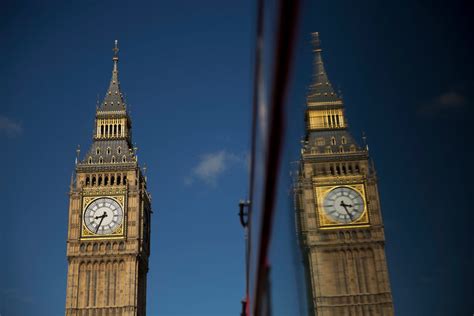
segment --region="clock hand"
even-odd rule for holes
[[[349,204],[345,204],[342,200],[340,205],[344,207],[347,207],[345,206],[349,207],[353,207],[353,205]]]
[[[98,216],[102,218],[101,219],[96,229],[96,233],[97,233],[101,225],[104,218],[107,217],[107,212],[106,214],[105,210],[102,216]],[[96,219],[98,218],[97,216]]]
[[[106,211],[104,211],[103,215],[99,216],[96,216],[95,219],[104,218],[102,217],[107,217],[107,215]]]
[[[347,209],[348,206],[351,207],[353,206],[351,205],[347,205],[342,201],[341,200],[340,207],[341,205],[349,216],[352,222],[353,218],[352,216]]]

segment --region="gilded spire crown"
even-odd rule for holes
[[[333,88],[331,83],[328,78],[324,65],[322,58],[322,50],[318,31],[312,34],[312,39],[314,56],[313,67],[314,67],[313,74],[313,81],[309,89],[309,93],[307,99],[308,103],[330,102],[341,101],[341,99],[336,93]]]
[[[99,107],[99,111],[105,111],[103,112],[114,111],[126,111],[126,105],[120,88],[120,84],[118,76],[118,63],[119,59],[118,54],[119,50],[118,46],[118,42],[116,39],[113,50],[114,54],[112,59],[113,61],[113,68],[111,80],[106,94],[103,101]]]

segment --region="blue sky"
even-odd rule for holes
[[[0,260],[0,315],[62,315],[64,310],[66,279],[65,241],[67,228],[68,188],[78,143],[84,151],[90,146],[97,95],[102,99],[111,77],[113,40],[120,40],[120,82],[131,110],[134,142],[138,145],[139,163],[147,165],[148,186],[153,197],[152,250],[148,280],[148,315],[236,315],[244,291],[243,234],[236,215],[238,199],[246,197],[255,9],[253,2],[177,1],[172,3],[86,2],[5,2],[0,25],[2,56],[0,60],[0,137],[3,149],[0,162],[4,167],[0,179],[2,217],[0,235],[5,260]],[[377,170],[387,239],[387,255],[396,311],[400,315],[457,315],[473,313],[474,264],[471,229],[473,218],[470,204],[472,169],[469,142],[473,87],[469,7],[457,1],[450,3],[400,1],[396,3],[365,2],[355,6],[351,1],[307,2],[302,6],[290,99],[290,113],[301,113],[311,74],[310,32],[320,31],[326,68],[332,83],[343,91],[350,128],[357,137],[365,130]],[[302,122],[290,116],[290,135],[302,135]],[[288,161],[298,159],[297,144],[287,144]]]

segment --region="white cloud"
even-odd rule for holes
[[[1,134],[5,133],[7,136],[12,137],[20,135],[23,131],[21,124],[5,116],[0,115],[0,134]]]
[[[244,159],[239,157],[232,153],[230,153],[225,150],[223,150],[216,152],[202,155],[199,160],[196,166],[192,170],[190,175],[183,180],[186,185],[192,185],[195,180],[200,180],[210,185],[215,186],[220,175],[230,168],[233,164],[244,162]]]

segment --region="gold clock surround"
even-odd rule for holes
[[[81,240],[86,239],[121,239],[124,237],[125,227],[125,216],[126,212],[125,203],[125,195],[102,195],[98,194],[93,196],[84,196],[82,200],[82,217],[83,217],[86,210],[89,205],[90,204],[97,199],[103,197],[109,198],[114,200],[122,207],[124,215],[121,223],[119,227],[111,234],[103,235],[99,235],[92,232],[87,228],[84,222],[83,218],[81,218]]]
[[[357,184],[331,185],[327,186],[315,186],[314,191],[316,199],[316,211],[318,215],[320,229],[331,229],[352,228],[369,227],[369,220],[365,190],[365,187],[363,183],[359,183]],[[363,200],[364,206],[364,210],[358,219],[351,223],[343,224],[334,221],[327,216],[324,211],[324,199],[329,192],[335,189],[342,187],[346,187],[354,190],[358,192],[361,196]]]

